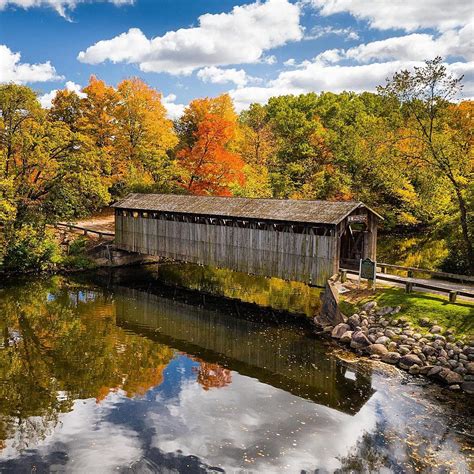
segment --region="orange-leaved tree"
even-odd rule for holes
[[[235,133],[235,124],[213,113],[206,113],[197,125],[194,135],[194,143],[180,150],[177,155],[179,164],[182,169],[181,178],[182,186],[191,193],[201,195],[212,194],[224,196],[231,195],[230,186],[237,182],[243,182],[244,178],[242,171],[244,163],[239,155],[228,150],[228,146]]]

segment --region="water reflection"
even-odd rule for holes
[[[305,326],[290,327],[277,320],[260,320],[246,314],[252,307],[244,305],[232,312],[218,309],[216,301],[198,305],[193,291],[181,291],[168,298],[169,288],[154,281],[152,291],[143,291],[144,280],[131,272],[133,282],[107,274],[109,284],[104,287],[77,279],[56,278],[23,282],[0,289],[0,329],[3,336],[0,357],[0,472],[242,472],[306,472],[365,471],[410,472],[438,466],[457,473],[470,470],[465,439],[458,433],[470,425],[466,412],[460,411],[457,419],[446,406],[413,385],[405,386],[358,365],[340,362],[328,347],[309,337]]]

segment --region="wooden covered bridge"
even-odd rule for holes
[[[144,254],[156,255],[182,261],[227,268],[252,274],[277,277],[288,280],[295,280],[318,286],[324,286],[328,278],[338,271],[341,261],[346,265],[365,257],[376,258],[377,223],[381,217],[361,202],[347,202],[211,197],[180,195],[145,194],[131,194],[115,204],[115,243],[118,248]]]

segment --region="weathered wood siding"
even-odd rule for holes
[[[326,280],[338,271],[338,238],[330,235],[316,235],[269,229],[248,228],[235,226],[176,221],[158,218],[135,217],[118,212],[116,216],[116,234],[115,241],[118,247],[130,251],[171,258],[182,261],[227,268],[252,274],[277,277],[289,280],[301,281],[324,287]]]

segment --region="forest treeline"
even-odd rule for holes
[[[169,120],[160,93],[138,78],[125,79],[116,88],[93,76],[80,95],[66,90],[58,91],[50,109],[42,109],[35,91],[26,86],[10,84],[0,86],[0,259],[6,268],[39,268],[58,258],[54,239],[48,235],[47,224],[88,214],[131,192],[162,192],[304,199],[362,200],[385,217],[384,228],[427,229],[449,239],[450,254],[444,264],[446,270],[473,273],[474,198],[472,142],[474,102],[456,101],[463,79],[449,76],[440,57],[413,71],[400,71],[379,88],[377,93],[314,93],[273,97],[265,105],[253,104],[238,115],[229,95],[193,100],[175,122]]]

